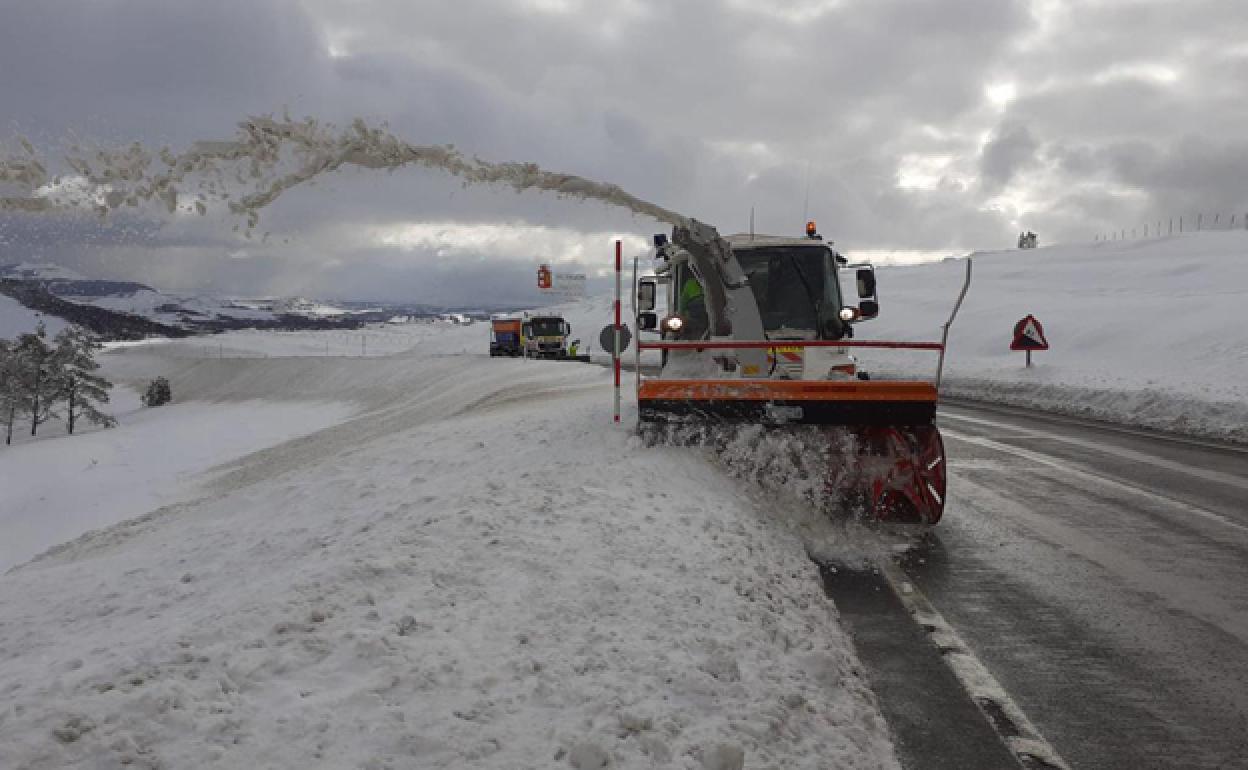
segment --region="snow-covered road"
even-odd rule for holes
[[[760,506],[706,458],[686,450],[644,447],[628,430],[610,426],[609,374],[601,367],[488,359],[482,329],[455,330],[399,356],[353,360],[307,357],[182,362],[172,373],[175,390],[204,399],[246,400],[262,397],[357,403],[364,411],[332,426],[238,459],[202,479],[202,495],[77,539],[0,578],[0,768],[75,767],[601,767],[897,767],[887,729],[793,523]],[[131,374],[137,378],[177,358],[138,351]]]

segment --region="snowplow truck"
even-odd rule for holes
[[[490,353],[492,357],[504,356],[517,357],[522,355],[521,334],[522,321],[518,319],[492,319],[490,327]]]
[[[527,317],[522,324],[522,334],[524,355],[531,358],[564,359],[568,357],[568,338],[572,327],[559,315],[541,315]]]
[[[879,315],[875,270],[868,264],[852,265],[817,234],[814,222],[808,223],[806,237],[743,235],[722,237],[709,225],[689,220],[673,229],[672,239],[657,234],[654,276],[640,278],[635,285],[636,329],[660,334],[661,342],[641,342],[636,350],[662,350],[662,365],[658,374],[638,375],[637,397],[640,429],[648,443],[728,445],[738,437],[788,433],[803,462],[815,459],[814,481],[826,490],[822,503],[864,518],[932,525],[943,515],[946,487],[945,451],[936,424],[937,386],[931,382],[872,379],[850,351],[861,347],[944,351],[944,342],[853,341],[854,327]],[[839,276],[848,274],[858,297],[851,303],[843,297]],[[657,313],[659,292],[666,291],[664,317]]]

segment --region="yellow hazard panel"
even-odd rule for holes
[[[799,356],[803,355],[805,348],[801,346],[779,346],[768,349],[768,356],[774,356],[778,353],[785,354],[796,354]]]

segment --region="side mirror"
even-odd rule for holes
[[[874,318],[879,315],[879,303],[874,300],[863,300],[859,305],[859,312],[862,320]]]
[[[637,325],[640,330],[649,331],[656,331],[658,328],[658,317],[656,312],[644,312],[637,315]]]
[[[657,287],[657,283],[652,279],[640,279],[638,286],[638,311],[643,313],[653,311],[656,305]]]
[[[856,275],[857,291],[859,298],[866,299],[870,299],[876,297],[876,282],[873,268],[867,267],[856,269]]]
[[[571,330],[571,325],[565,322],[564,325],[564,334],[566,335],[570,334]]]

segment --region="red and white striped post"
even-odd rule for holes
[[[614,387],[614,422],[619,424],[621,411],[621,361],[620,357],[621,331],[622,259],[622,240],[617,239],[615,243],[615,287],[613,351]]]

